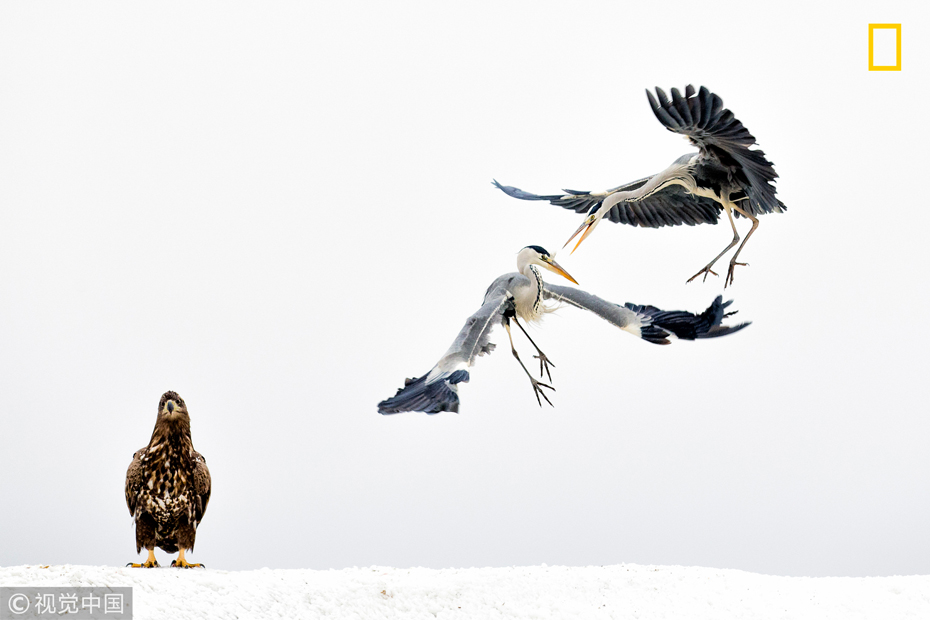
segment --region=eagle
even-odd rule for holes
[[[171,563],[172,567],[187,568],[204,566],[186,562],[184,555],[187,549],[193,550],[197,529],[207,507],[211,492],[211,477],[204,457],[193,448],[189,414],[184,400],[174,391],[168,391],[161,396],[155,426],[149,443],[134,454],[126,475],[125,494],[127,505],[135,525],[137,555],[143,547],[148,550],[148,559],[142,564],[131,563],[126,566],[141,568],[159,567],[153,552],[156,546],[168,553],[179,553],[178,558]]]

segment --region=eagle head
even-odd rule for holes
[[[162,395],[159,404],[159,408],[158,415],[159,419],[171,420],[175,420],[182,417],[189,417],[184,400],[174,391],[168,391]]]

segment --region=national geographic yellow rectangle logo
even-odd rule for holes
[[[869,24],[869,71],[901,71],[901,24]],[[894,42],[893,45],[890,36],[894,32]],[[878,37],[875,36],[878,30]]]

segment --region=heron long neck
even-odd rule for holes
[[[542,303],[543,280],[540,270],[534,265],[530,264],[524,268],[523,273],[530,281],[531,285],[534,289],[534,299],[532,307],[533,314],[538,314]]]
[[[671,185],[681,185],[689,192],[693,193],[696,188],[696,183],[690,168],[690,160],[686,162],[677,161],[663,171],[653,176],[644,184],[636,190],[615,192],[603,200],[598,212],[602,218],[614,205],[622,202],[635,202],[643,200]]]

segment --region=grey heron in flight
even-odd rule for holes
[[[540,380],[545,372],[551,382],[550,366],[555,366],[527,334],[519,319],[528,323],[539,321],[543,315],[562,303],[592,312],[628,333],[654,344],[669,344],[671,337],[690,340],[722,336],[738,331],[750,323],[727,326],[721,325],[722,319],[736,312],[724,313],[730,302],[723,303],[720,296],[700,315],[682,311],[664,311],[650,305],[614,304],[576,288],[552,285],[544,282],[538,267],[543,267],[577,283],[541,246],[524,247],[517,255],[518,273],[508,273],[497,278],[487,290],[481,308],[468,319],[451,346],[431,370],[421,377],[407,380],[394,396],[379,403],[379,412],[383,414],[417,411],[433,414],[445,411],[457,412],[459,407],[458,384],[469,381],[469,370],[479,356],[489,354],[496,346],[488,340],[493,327],[501,323],[507,331],[512,353],[530,380],[539,405],[543,399],[552,405],[542,388],[554,390],[552,386],[534,378],[523,363],[514,347],[510,329],[511,321],[520,327],[538,353],[535,357],[540,363]],[[546,301],[556,301],[555,306],[547,305]]]
[[[555,205],[581,213],[587,213],[587,217],[565,245],[581,233],[576,249],[605,216],[611,221],[636,226],[656,228],[676,225],[716,224],[721,210],[725,210],[733,231],[733,238],[727,247],[689,280],[711,273],[713,265],[740,241],[733,215],[746,217],[752,221],[751,229],[731,259],[724,287],[733,283],[735,265],[747,265],[736,260],[758,225],[758,214],[786,211],[786,207],[775,195],[774,181],[778,175],[761,150],[749,148],[757,141],[723,104],[721,98],[702,86],[697,93],[692,85],[687,85],[684,98],[676,88],[671,89],[671,101],[662,89],[656,88],[657,99],[647,90],[648,101],[657,119],[670,131],[684,135],[700,151],[681,156],[666,169],[654,175],[601,192],[566,190],[561,195],[537,195],[493,181],[494,185],[512,197],[525,200],[546,200]]]

